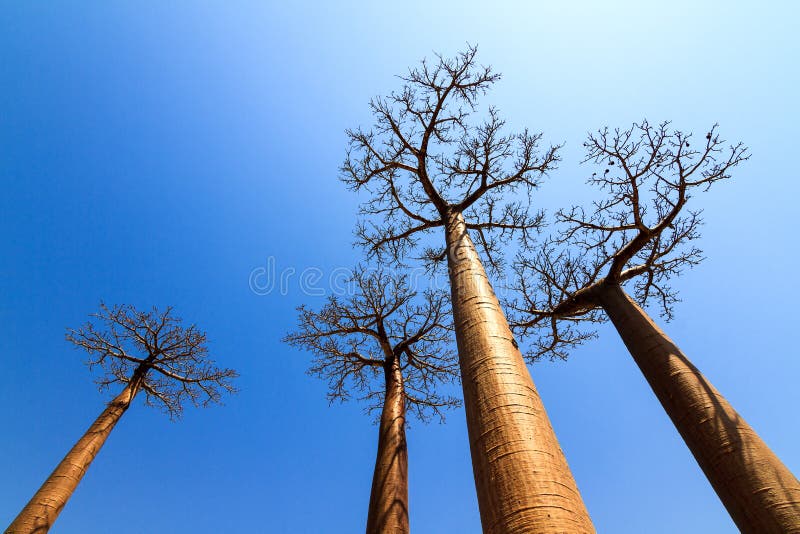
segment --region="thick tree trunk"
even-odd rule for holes
[[[378,448],[371,492],[366,530],[367,534],[405,534],[409,533],[408,503],[407,448],[405,430],[405,403],[403,379],[398,359],[394,358],[385,368],[386,390],[379,431]]]
[[[800,482],[782,463],[753,430],[664,333],[658,328],[644,311],[618,285],[608,285],[600,294],[600,301],[645,377],[739,529],[743,532],[757,534],[800,533]]]
[[[446,237],[454,319],[472,460],[483,531],[488,534],[553,533],[590,533],[594,529],[543,405],[492,288],[461,215],[455,212],[447,220]]]
[[[137,392],[137,388],[129,384],[106,408],[69,452],[7,529],[5,534],[44,534],[49,530],[69,499],[119,419],[127,409]]]

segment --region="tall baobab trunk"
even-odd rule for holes
[[[106,408],[64,458],[7,529],[4,534],[44,534],[49,530],[76,488],[117,422],[130,405],[139,388],[132,383],[125,387],[121,393],[109,403]]]
[[[446,238],[453,310],[472,460],[483,531],[488,534],[525,533],[591,533],[594,529],[543,405],[509,327],[460,213],[451,213],[447,219]]]
[[[380,422],[378,448],[371,492],[366,530],[367,534],[405,534],[409,533],[408,508],[408,475],[407,448],[405,430],[405,400],[403,380],[398,358],[394,357],[385,365],[386,391]]]
[[[600,294],[601,303],[651,387],[739,529],[747,534],[800,533],[800,483],[753,430],[664,333],[660,330],[643,310],[617,285],[608,285]]]

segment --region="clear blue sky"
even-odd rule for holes
[[[397,75],[433,51],[456,52],[467,42],[480,44],[480,57],[505,75],[487,101],[497,105],[513,126],[542,130],[550,142],[565,142],[564,162],[536,198],[544,208],[590,198],[579,161],[584,133],[604,125],[625,126],[642,117],[701,132],[717,121],[725,138],[748,143],[754,156],[730,181],[695,199],[705,212],[703,247],[708,260],[677,283],[683,298],[667,331],[795,473],[800,472],[800,362],[796,350],[797,240],[798,9],[795,2],[650,2],[608,2],[430,3],[172,2],[18,2],[0,6],[0,303],[0,524],[7,525],[108,399],[97,392],[82,357],[63,340],[65,327],[80,324],[99,302],[169,305],[207,330],[218,362],[239,369],[241,393],[222,407],[189,411],[178,424],[137,402],[119,424],[55,526],[56,534],[273,532],[350,533],[363,530],[377,431],[357,404],[326,406],[324,384],[303,374],[309,358],[278,341],[295,322],[294,306],[308,300],[293,279],[286,294],[255,295],[248,286],[249,273],[274,256],[277,268],[348,267],[360,258],[351,245],[357,199],[336,180],[346,145],[345,128],[369,123],[368,99],[398,87]],[[612,330],[606,329],[567,362],[537,364],[531,369],[594,521],[600,533],[733,533],[733,525]],[[410,432],[411,527],[418,533],[480,532],[463,413],[456,410],[445,425],[412,425]]]

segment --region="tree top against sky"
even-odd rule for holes
[[[685,208],[695,192],[706,191],[715,183],[730,178],[732,169],[749,159],[747,148],[740,142],[728,145],[719,135],[715,124],[700,140],[664,122],[654,126],[645,120],[626,129],[602,129],[590,134],[584,144],[586,155],[583,162],[593,164],[594,171],[587,182],[600,190],[601,197],[588,208],[577,206],[556,211],[551,236],[518,256],[515,266],[521,299],[511,305],[517,315],[517,327],[524,335],[533,334],[537,339],[532,355],[566,357],[569,348],[594,336],[593,330],[577,328],[579,324],[603,321],[606,317],[598,311],[597,292],[606,284],[632,283],[634,298],[643,306],[653,299],[666,319],[671,319],[677,294],[669,284],[671,278],[696,265],[703,259],[701,250],[693,244],[700,237],[701,211]]]
[[[160,406],[172,418],[179,417],[186,401],[198,407],[220,402],[223,394],[236,392],[232,382],[238,375],[233,369],[219,368],[208,356],[207,335],[193,324],[184,327],[181,319],[175,316],[171,307],[141,311],[130,305],[115,305],[110,307],[101,302],[99,311],[91,315],[92,319],[78,329],[68,329],[66,338],[78,348],[85,350],[89,355],[87,363],[90,369],[100,371],[97,382],[101,390],[117,383],[128,384],[133,383],[146,394],[145,401],[148,406]]]
[[[443,418],[443,410],[460,404],[456,398],[438,391],[439,385],[457,380],[457,358],[453,347],[449,300],[446,292],[431,290],[419,293],[412,288],[406,275],[393,275],[381,270],[370,270],[360,267],[354,270],[350,282],[354,292],[343,297],[332,295],[318,311],[305,306],[299,307],[298,328],[283,339],[288,343],[315,354],[308,373],[327,381],[329,388],[328,398],[331,402],[348,400],[353,395],[366,402],[368,412],[379,409],[383,403],[385,371],[395,362],[401,367],[408,410],[425,422],[433,415]]]
[[[521,189],[529,193],[558,162],[558,145],[540,149],[542,134],[528,131],[509,133],[497,109],[490,107],[480,113],[478,106],[479,100],[501,76],[476,61],[477,48],[471,46],[451,59],[436,54],[434,61],[424,60],[400,79],[404,82],[401,89],[386,96],[373,98],[370,105],[375,120],[372,128],[348,130],[350,145],[342,170],[342,180],[353,189],[367,191],[368,198],[361,208],[362,219],[357,228],[358,241],[371,254],[400,260],[416,247],[422,234],[445,224],[451,214],[464,214],[468,229],[475,230],[480,245],[494,266],[501,256],[500,246],[516,235],[525,241],[541,226],[541,213],[530,211],[528,200],[515,200],[512,194]],[[422,256],[427,259],[441,258],[441,249],[428,249]]]

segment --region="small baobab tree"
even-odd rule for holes
[[[703,259],[693,242],[699,237],[700,213],[685,208],[692,194],[730,177],[732,169],[750,157],[741,143],[727,147],[713,127],[700,142],[664,123],[657,126],[644,122],[623,130],[602,130],[588,137],[586,162],[600,166],[589,181],[605,193],[589,212],[578,207],[557,212],[556,219],[561,229],[531,256],[517,262],[522,298],[516,305],[521,333],[538,340],[531,356],[566,356],[569,348],[595,335],[581,325],[610,319],[653,390],[738,527],[748,533],[800,532],[800,484],[755,432],[640,307],[654,300],[664,316],[671,319],[676,293],[668,284],[670,278]],[[633,290],[631,296],[622,288],[627,285]]]
[[[173,418],[181,414],[183,406],[187,401],[196,406],[203,406],[220,401],[222,394],[235,391],[230,381],[238,375],[234,370],[217,368],[207,356],[206,334],[193,325],[184,327],[169,307],[165,310],[140,311],[131,306],[106,306],[102,303],[99,311],[81,328],[68,330],[67,340],[89,353],[88,367],[103,371],[96,381],[102,390],[120,384],[122,389],[72,448],[6,530],[6,534],[43,534],[49,530],[69,499],[116,424],[140,392],[145,393],[145,404],[159,406]]]
[[[285,342],[310,351],[315,355],[309,373],[328,381],[330,401],[347,400],[353,392],[368,403],[367,412],[380,410],[378,446],[367,519],[366,533],[409,533],[406,427],[406,410],[425,422],[432,416],[443,418],[442,410],[459,404],[457,399],[437,393],[437,385],[457,378],[456,357],[450,345],[451,331],[446,293],[430,290],[420,295],[409,286],[407,276],[393,276],[381,271],[367,271],[359,267],[354,272],[349,285],[354,291],[344,299],[333,295],[318,312],[301,305],[297,331],[285,336]]]
[[[447,261],[454,321],[471,453],[482,524],[485,533],[530,532],[594,532],[592,524],[539,396],[488,277],[471,232],[491,267],[499,267],[501,247],[515,236],[526,242],[540,226],[541,213],[529,211],[529,199],[514,198],[515,193],[530,193],[558,160],[556,145],[540,149],[542,134],[527,131],[508,133],[498,111],[492,107],[480,118],[474,117],[479,98],[500,78],[498,74],[476,62],[476,48],[469,48],[452,59],[437,56],[435,63],[424,62],[407,72],[402,90],[370,101],[375,120],[373,128],[348,131],[351,146],[342,168],[343,181],[356,190],[365,192],[371,197],[362,206],[363,219],[356,230],[359,242],[380,259],[405,260],[426,234],[443,230],[445,246],[425,249],[422,259]]]

